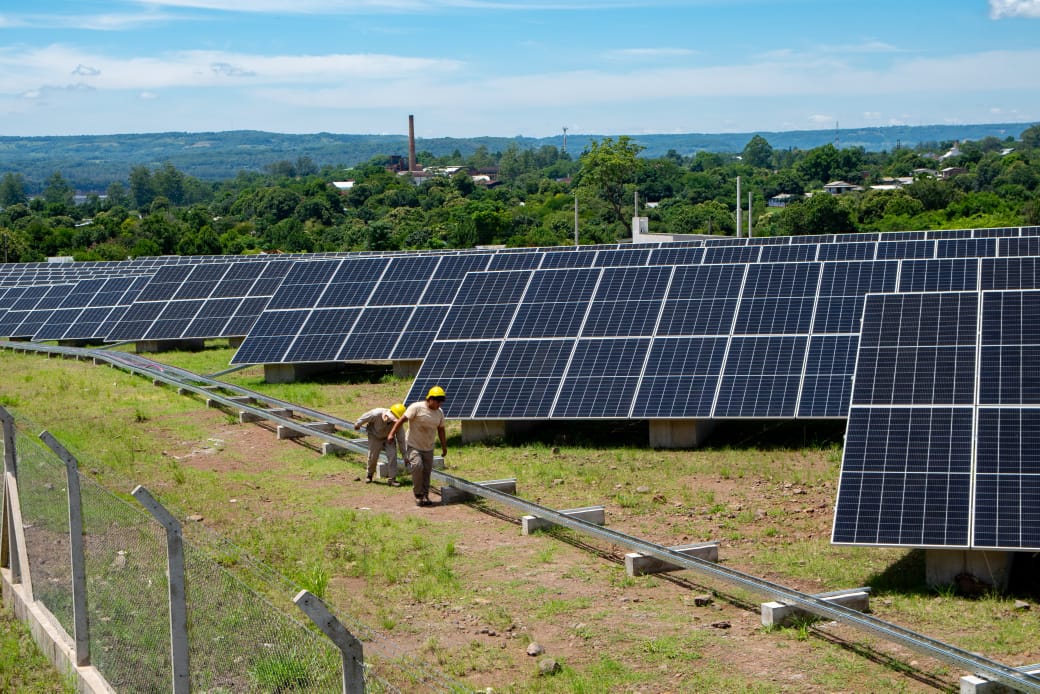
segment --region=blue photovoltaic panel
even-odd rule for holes
[[[338,361],[363,360],[379,360],[388,358],[406,326],[413,311],[411,307],[384,307],[377,310],[367,309],[359,317],[338,357]]]
[[[312,262],[294,262],[267,306],[269,310],[275,310],[293,308],[310,308],[316,306],[317,301],[342,261],[316,261]]]
[[[819,263],[780,263],[776,264],[758,264],[749,266],[734,328],[734,334],[783,334],[808,333],[811,324],[820,271]]]
[[[1018,238],[1000,238],[998,245],[998,255],[1002,257],[1029,256],[1031,257],[1040,256],[1040,237],[1036,236],[1025,236]]]
[[[667,338],[659,337],[654,339],[646,368],[635,398],[632,416],[638,418],[665,418],[684,417],[707,418],[711,413],[727,343],[727,338]]]
[[[662,247],[652,251],[648,264],[651,265],[697,265],[702,262],[704,254],[704,248],[700,247]]]
[[[501,252],[496,254],[492,257],[487,269],[492,271],[497,270],[516,270],[535,269],[539,267],[545,252],[540,251],[526,251],[513,253]]]
[[[819,245],[817,244],[798,244],[796,245],[776,245],[768,246],[762,249],[759,262],[772,263],[784,263],[806,261],[815,261]]]
[[[819,293],[812,330],[813,334],[842,333],[859,333],[862,315],[863,297],[868,293],[894,291],[899,270],[899,263],[894,261],[880,262],[863,262],[829,262],[823,264]]]
[[[926,237],[930,239],[969,239],[973,238],[973,231],[970,229],[951,229],[947,230],[926,230]]]
[[[405,402],[409,403],[424,399],[430,388],[438,384],[446,391],[447,397],[443,405],[446,417],[469,419],[486,382],[486,374],[490,371],[501,345],[501,341],[466,341],[449,343],[434,343],[424,361],[424,370],[429,363],[431,372],[438,374],[435,380],[424,379],[421,372],[413,383]]]
[[[706,248],[703,263],[707,264],[730,263],[751,263],[756,262],[761,251],[761,247],[757,246],[719,246]]]
[[[978,297],[976,293],[947,293],[943,294],[907,294],[871,295],[867,297],[861,334],[856,378],[853,394],[854,404],[906,405],[910,404],[947,405],[972,404],[974,397]]]
[[[575,340],[517,340],[504,343],[475,412],[475,416],[490,418],[544,418],[549,416],[563,374],[575,345]]]
[[[575,250],[571,251],[547,251],[540,267],[542,269],[564,268],[575,267],[592,267],[596,256],[597,251],[593,250]]]
[[[729,348],[713,416],[718,417],[794,417],[807,340],[804,336],[790,337],[733,337]]]
[[[980,353],[980,369],[979,402],[986,405],[1040,405],[1040,291],[984,292]]]
[[[974,543],[975,547],[1037,550],[1040,546],[1040,415],[1040,409],[1029,407],[988,408],[980,407],[978,413],[977,455],[975,482]]]
[[[657,322],[661,301],[667,289],[671,272],[670,266],[650,266],[644,267],[610,268],[604,270],[592,301],[582,331],[583,336],[631,336],[652,335]]]
[[[981,260],[981,290],[1008,289],[1040,289],[1040,258],[1030,257],[1017,257],[1015,258],[989,258]]]
[[[310,312],[305,310],[283,310],[281,311],[267,311],[259,317],[232,359],[231,364],[252,364],[277,363],[281,361],[291,342],[291,338],[297,334],[300,328],[309,316]]]
[[[946,239],[937,241],[937,258],[976,258],[991,257],[996,255],[996,240],[991,238],[983,239],[963,238],[959,239]]]
[[[925,259],[935,257],[936,242],[929,240],[920,240],[916,241],[886,241],[878,244],[876,258],[880,260],[889,259],[903,259],[914,258]]]
[[[438,332],[449,307],[445,306],[417,306],[414,310],[412,315],[391,356],[396,360],[413,360],[424,359]]]
[[[852,243],[821,244],[819,250],[817,258],[822,261],[872,260],[875,258],[877,244],[873,242],[856,242]]]
[[[809,348],[805,364],[805,371],[798,403],[798,417],[847,417],[851,397],[852,383],[858,349],[859,337],[851,335],[813,335],[809,341]]]
[[[578,342],[571,366],[561,386],[557,402],[552,412],[552,417],[581,419],[598,418],[627,418],[640,373],[650,343],[650,339],[583,339]]]
[[[700,266],[676,267],[656,334],[661,335],[727,335],[731,332],[734,311],[746,270],[744,265]]]
[[[635,248],[631,249],[623,249],[604,251],[598,252],[594,265],[598,267],[621,266],[639,266],[646,265],[652,249],[648,248]]]
[[[965,547],[969,544],[972,428],[972,408],[854,408],[849,414],[832,537],[832,542],[854,544]]]
[[[958,258],[954,259],[928,260],[907,260],[902,263],[898,291],[903,292],[931,291],[961,291],[976,290],[978,286],[979,260],[974,258]]]
[[[444,321],[439,335],[440,339],[468,338],[477,339],[504,337],[516,311],[518,302],[530,280],[532,271],[504,271],[500,272],[484,272],[471,274],[462,282],[455,300]]]
[[[509,337],[558,337],[577,336],[588,309],[588,304],[603,271],[596,269],[565,269],[540,271],[534,274],[521,302],[509,332]]]
[[[192,266],[166,266],[158,269],[148,284],[144,288],[138,298],[142,301],[155,301],[172,299],[174,295],[186,277],[191,273]]]

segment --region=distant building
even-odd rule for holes
[[[858,191],[862,191],[863,187],[838,180],[840,181],[833,181],[824,185],[824,191],[832,195],[840,195],[851,192]]]
[[[780,193],[767,200],[767,206],[772,207],[781,208],[785,207],[800,196],[788,193]]]
[[[947,167],[942,169],[939,173],[942,179],[948,179],[953,177],[967,172],[967,169],[963,167]]]
[[[333,181],[332,185],[336,190],[342,194],[344,194],[353,188],[355,183],[353,180],[347,180],[345,181]]]

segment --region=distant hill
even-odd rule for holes
[[[348,167],[380,155],[407,155],[406,135],[355,135],[324,133],[297,135],[252,131],[229,131],[210,133],[158,133],[86,136],[0,137],[0,175],[11,171],[23,175],[30,192],[37,192],[56,170],[78,191],[103,192],[114,181],[125,182],[132,167],[142,165],[152,169],[168,162],[181,171],[204,181],[234,178],[240,171],[257,172],[275,162],[306,156],[319,166]],[[809,149],[837,141],[839,147],[862,147],[869,151],[887,151],[899,145],[911,147],[924,143],[975,140],[990,136],[1018,138],[1031,123],[906,126],[843,130],[820,130],[710,134],[661,134],[630,136],[644,148],[644,157],[659,157],[672,150],[687,156],[702,150],[721,152],[740,152],[755,133],[763,136],[774,149]],[[501,152],[514,144],[524,150],[549,145],[562,148],[563,136],[540,138],[514,137],[437,138],[417,140],[417,149],[446,157],[457,151],[465,157],[482,145],[492,152]],[[571,154],[578,155],[593,140],[602,140],[604,136],[568,134],[567,147]]]

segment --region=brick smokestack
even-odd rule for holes
[[[409,114],[409,134],[408,138],[409,152],[409,161],[408,159],[409,172],[416,172],[416,155],[415,146],[414,123],[414,116]]]

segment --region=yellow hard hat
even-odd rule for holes
[[[446,396],[444,389],[439,386],[433,386],[429,391],[427,395],[427,399],[432,398],[445,398]]]
[[[389,408],[391,412],[396,418],[400,419],[406,411],[406,406],[402,403],[395,403]]]

